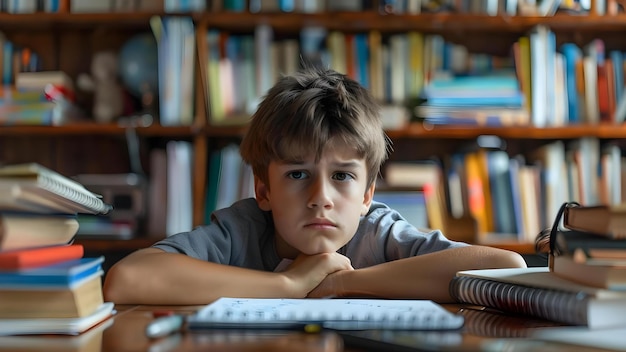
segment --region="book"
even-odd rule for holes
[[[31,268],[54,264],[64,261],[69,260],[82,258],[84,254],[84,247],[78,243],[71,245],[61,245],[36,248],[30,248],[18,250],[4,251],[0,251],[0,270],[11,270]]]
[[[71,287],[53,287],[19,288],[15,289],[7,288],[0,289],[0,319],[13,318],[76,318],[88,316],[94,312],[104,303],[102,289],[102,271],[93,274],[79,281]]]
[[[625,256],[621,259],[607,258],[597,258],[588,256],[583,250],[577,250],[571,255],[556,255],[552,260],[552,271],[557,275],[563,278],[586,285],[611,290],[626,291],[626,250],[622,250]]]
[[[549,271],[549,267],[532,267],[526,268],[490,269],[459,271],[450,283],[450,294],[457,302],[483,306],[500,310],[507,313],[526,315],[549,320],[566,324],[586,326],[590,328],[606,328],[626,324],[626,292],[606,290],[583,285],[564,279]]]
[[[101,351],[103,342],[103,332],[113,325],[114,319],[108,319],[77,336],[58,336],[51,338],[47,335],[2,336],[0,336],[0,351],[36,351],[59,352],[82,352]]]
[[[74,215],[62,215],[64,214],[51,215],[19,213],[4,213],[0,212],[0,251],[5,251],[22,249],[34,247],[40,247],[67,244],[74,238],[79,226],[78,221]]]
[[[61,335],[77,335],[85,331],[108,318],[114,313],[114,303],[110,302],[105,302],[94,312],[86,317],[76,318],[56,318],[34,319],[0,319],[0,336],[19,335],[58,334]]]
[[[626,239],[626,203],[622,204],[610,206],[608,205],[584,206],[570,206],[565,209],[563,216],[563,226],[569,229],[574,230],[582,231],[617,239]]]
[[[104,256],[93,258],[82,258],[74,260],[65,261],[57,264],[35,268],[10,271],[0,271],[0,290],[5,289],[10,289],[46,287],[52,286],[72,288],[79,284],[81,280],[94,274],[102,272],[102,264],[104,261]]]
[[[555,237],[556,255],[563,254],[572,254],[578,249],[579,249],[590,255],[598,257],[602,252],[619,252],[626,256],[626,241],[617,239],[613,239],[605,236],[600,236],[592,233],[573,230],[560,229],[555,232]],[[549,243],[549,233],[545,233],[546,238],[545,241]]]
[[[48,213],[77,213],[106,214],[113,209],[111,205],[104,203],[100,196],[87,190],[83,185],[54,171],[35,163],[9,165],[0,167],[0,208],[22,211],[30,211]]]
[[[187,319],[189,329],[216,328],[251,328],[284,329],[313,324],[325,328],[341,330],[356,330],[381,328],[388,329],[421,330],[437,330],[458,329],[463,326],[463,318],[446,310],[435,302],[427,300],[346,299],[271,299],[259,298],[255,299],[223,297],[204,307]]]

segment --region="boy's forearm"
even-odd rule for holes
[[[429,299],[440,302],[452,302],[448,288],[450,281],[458,271],[464,270],[511,267],[526,267],[525,262],[518,253],[482,246],[470,246],[468,247],[451,249],[414,257],[389,262],[358,270],[341,272],[336,279],[335,286],[341,291],[337,293],[341,296],[369,296],[389,298],[400,298]]]
[[[184,255],[166,253],[156,248],[149,248],[133,253],[118,263],[108,272],[104,287],[105,300],[121,304],[145,304],[176,305],[183,304],[187,305],[206,304],[222,296],[241,297],[293,297],[296,292],[290,292],[293,288],[284,276],[276,273],[251,270],[201,261]]]

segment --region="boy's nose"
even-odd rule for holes
[[[328,183],[323,180],[317,180],[311,184],[310,193],[308,204],[309,208],[320,207],[328,208],[332,207],[332,200],[330,196],[331,191],[329,187]]]

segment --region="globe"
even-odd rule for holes
[[[123,45],[120,51],[118,59],[121,80],[129,93],[143,100],[148,94],[152,97],[158,95],[158,57],[157,44],[154,36],[150,33],[143,33],[134,36],[127,40]]]

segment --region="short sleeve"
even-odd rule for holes
[[[450,240],[439,230],[420,230],[408,222],[396,211],[382,203],[374,202],[368,214],[362,218],[356,236],[345,246],[345,255],[351,259],[353,267],[365,267],[404,258],[426,254],[450,248],[469,246],[466,243]]]
[[[181,253],[197,259],[216,263],[253,269],[271,271],[277,266],[280,260],[277,255],[273,239],[274,229],[270,214],[259,209],[254,199],[248,199],[237,202],[228,208],[221,209],[214,212],[208,225],[198,227],[191,231],[177,234],[164,239],[152,246],[171,253]]]

